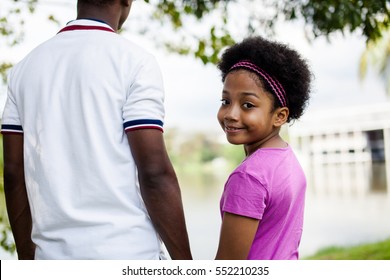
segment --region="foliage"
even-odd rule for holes
[[[180,30],[186,30],[186,36],[193,36],[197,45],[193,49],[192,44],[185,44],[185,37],[177,43],[168,40],[163,43],[168,50],[185,55],[191,54],[200,59],[204,64],[209,63],[217,63],[220,50],[224,47],[233,44],[234,41],[226,27],[228,13],[227,8],[229,4],[235,1],[203,0],[190,1],[186,0],[179,1],[171,0],[166,0],[162,1],[158,1],[154,9],[153,18],[163,23],[170,22],[172,28],[176,33]],[[218,19],[218,23],[213,23],[205,34],[201,37],[190,33],[188,18],[192,18],[199,22],[208,16],[213,15],[215,11],[219,11]]]
[[[306,259],[315,260],[390,260],[390,239],[389,239],[375,243],[366,244],[350,247],[329,247],[321,250],[313,256]]]
[[[205,64],[210,63],[217,63],[219,55],[224,48],[233,44],[244,37],[252,35],[274,35],[275,26],[278,22],[285,21],[304,20],[307,39],[312,41],[319,36],[325,36],[329,38],[334,32],[360,32],[362,36],[366,38],[368,51],[382,38],[390,27],[390,0],[268,0],[262,1],[246,0],[143,0],[150,7],[151,20],[143,20],[145,27],[138,29],[159,45],[162,45],[169,51],[184,55],[194,56]],[[0,7],[0,44],[11,46],[22,42],[24,35],[24,15],[35,11],[38,3],[45,4],[49,3],[40,0],[6,0],[6,5]],[[384,74],[388,84],[390,74],[386,71],[382,71],[383,65],[389,65],[389,56],[388,51],[385,57],[377,63],[380,73]],[[0,61],[0,74],[3,81],[5,81],[7,71],[13,64],[9,61]],[[49,4],[69,6],[70,2],[63,0],[54,0]],[[49,15],[48,20],[55,23],[59,23],[54,15]],[[167,29],[171,32],[165,36],[163,30]],[[161,24],[157,28],[153,28],[153,24]],[[361,66],[363,74],[365,68]],[[171,36],[173,31],[176,36]]]
[[[185,187],[202,188],[206,186],[209,188],[222,186],[230,173],[242,160],[244,156],[242,145],[236,146],[230,144],[225,140],[221,142],[217,133],[200,133],[184,134],[177,130],[171,128],[165,132],[165,140],[170,157],[180,182]]]
[[[3,183],[3,156],[2,152],[3,150],[2,146],[3,140],[2,142],[2,137],[0,134],[0,248],[2,248],[6,251],[10,253],[15,253],[16,249],[14,242],[13,242],[11,230],[7,216],[5,204],[4,190]]]
[[[7,70],[11,68],[13,66],[12,63],[6,62],[2,62],[4,63],[0,63],[0,73],[2,80],[2,81],[5,85],[7,77],[6,75],[7,71]]]
[[[0,215],[0,248],[12,254],[16,252],[16,246],[12,238],[11,227],[10,229],[9,223],[6,217],[5,213]]]
[[[359,73],[361,79],[364,79],[367,73],[370,64],[371,65],[376,68],[385,81],[386,89],[387,94],[390,95],[390,27],[382,32],[383,33],[382,37],[374,41],[368,41],[366,49],[362,55],[360,61]]]
[[[264,32],[268,34],[273,34],[275,24],[280,20],[290,20],[303,19],[306,24],[306,31],[308,39],[313,39],[319,36],[328,36],[335,32],[351,32],[360,31],[367,41],[373,41],[381,37],[383,29],[390,26],[390,0],[331,0],[327,1],[317,0],[269,0],[260,2],[255,0],[227,1],[215,0],[211,1],[203,0],[190,1],[186,0],[163,0],[154,5],[154,20],[158,20],[165,24],[169,22],[175,31],[185,30],[185,37],[192,37],[197,44],[185,43],[184,38],[176,44],[167,39],[166,46],[171,50],[186,55],[191,54],[200,59],[205,63],[216,63],[219,52],[224,48],[234,43],[235,39],[231,34],[231,29],[226,28],[240,7],[248,6],[246,17],[239,17],[239,22],[246,22],[246,30],[240,30],[241,37],[257,34]],[[189,21],[188,17],[203,23],[210,17],[219,17],[220,21],[209,24],[209,32],[200,36],[198,30],[190,31],[194,21]],[[148,3],[153,1],[144,0]]]
[[[227,144],[223,146],[222,153],[222,157],[226,159],[230,164],[230,169],[234,169],[236,167],[242,162],[245,157],[245,154],[244,149],[242,145],[232,145],[227,143]]]
[[[313,34],[315,37],[323,35],[327,35],[339,30],[353,32],[358,29],[362,30],[362,34],[369,40],[375,40],[382,37],[382,27],[389,27],[390,21],[390,4],[388,0],[332,0],[326,1],[318,0],[302,1],[298,0],[288,1],[284,12],[287,16],[287,19],[294,19],[298,14],[302,15],[307,23],[313,25]]]
[[[273,34],[276,23],[281,20],[288,21],[303,19],[306,24],[306,31],[308,39],[313,39],[319,36],[328,36],[335,32],[354,32],[359,31],[369,41],[374,41],[382,36],[384,30],[390,26],[390,0],[384,0],[269,0],[263,1],[245,0],[143,0],[150,5],[152,17],[151,22],[158,22],[165,27],[169,27],[180,40],[176,41],[171,37],[161,38],[160,29],[158,34],[152,33],[155,41],[165,45],[166,49],[185,55],[193,55],[204,63],[217,63],[219,52],[225,47],[231,45],[237,40],[249,35],[262,33]],[[24,20],[20,15],[25,10],[33,13],[39,0],[7,0],[8,9],[0,9],[0,33],[3,40],[8,40],[10,44],[17,44],[22,40]],[[240,8],[247,11],[238,18],[239,24],[233,20],[237,18],[237,12]],[[208,27],[202,33],[199,26],[200,22]],[[233,34],[232,30],[238,24],[238,34]],[[65,5],[64,1],[56,0],[57,5]],[[50,15],[49,20],[56,22],[55,16]],[[146,26],[146,33],[153,32]]]
[[[24,18],[21,14],[26,12],[31,13],[35,12],[35,7],[37,3],[37,0],[27,0],[25,1],[14,0],[6,2],[10,7],[7,9],[0,9],[0,46],[3,45],[11,47],[20,43],[23,41],[24,34],[23,29],[25,23]],[[3,83],[7,82],[6,81],[6,73],[8,69],[12,67],[12,63],[8,61],[0,61],[0,73]]]
[[[38,0],[27,0],[25,1],[14,0],[10,1],[10,6],[8,10],[0,9],[0,34],[3,39],[10,39],[5,42],[10,45],[14,45],[20,43],[23,38],[23,27],[25,22],[21,14],[26,10],[31,13],[33,13]]]

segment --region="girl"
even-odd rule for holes
[[[306,182],[302,169],[290,146],[280,137],[279,133],[282,125],[298,118],[302,115],[309,98],[311,75],[308,66],[298,53],[285,45],[269,41],[259,37],[253,37],[233,46],[225,51],[218,66],[222,73],[223,89],[221,106],[218,113],[218,120],[230,143],[244,146],[246,157],[227,179],[220,203],[222,222],[219,245],[215,259],[298,259],[298,249],[302,233]]]

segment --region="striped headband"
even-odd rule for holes
[[[272,89],[274,93],[277,97],[282,107],[286,107],[287,105],[287,100],[285,91],[283,87],[279,82],[277,79],[273,78],[261,68],[247,60],[243,60],[238,62],[231,67],[228,72],[229,72],[237,68],[244,68],[252,71],[256,73],[262,77],[269,85]]]

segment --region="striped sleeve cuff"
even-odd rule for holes
[[[3,124],[1,127],[1,133],[4,134],[23,134],[23,130],[22,126],[18,125],[11,125]]]
[[[159,120],[147,119],[142,119],[140,120],[128,121],[124,123],[124,130],[127,132],[142,129],[157,129],[161,131],[163,131],[163,122]]]

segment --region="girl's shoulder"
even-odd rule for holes
[[[249,175],[258,178],[263,181],[267,176],[275,170],[281,168],[283,164],[292,164],[292,160],[296,159],[293,151],[289,145],[285,148],[266,148],[260,149],[255,152],[251,155],[244,159],[241,163],[234,171],[235,172],[248,174]]]
[[[254,164],[259,165],[270,165],[270,163],[275,162],[279,159],[282,158],[290,157],[294,154],[292,149],[290,145],[286,146],[288,147],[282,148],[263,148],[259,149],[249,156],[243,160],[242,164],[246,165],[250,165]]]

